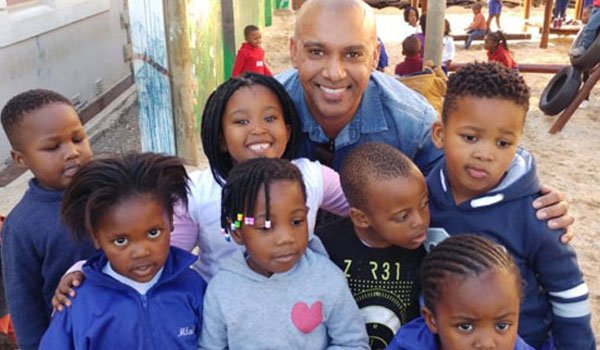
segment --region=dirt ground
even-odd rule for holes
[[[549,135],[548,130],[556,118],[544,115],[538,108],[539,96],[553,74],[524,74],[524,76],[532,91],[531,106],[527,118],[522,145],[536,156],[541,181],[565,192],[571,204],[570,213],[577,219],[573,227],[577,237],[572,242],[577,252],[579,261],[589,287],[593,316],[592,322],[598,344],[600,344],[600,250],[600,197],[598,191],[600,187],[600,162],[597,157],[600,147],[600,84],[592,91],[589,109],[576,111],[562,132],[556,135]],[[543,7],[533,8],[529,22],[534,25],[526,26],[522,17],[523,9],[519,7],[510,8],[504,6],[501,21],[502,30],[509,33],[531,32],[533,37],[530,41],[509,42],[509,47],[518,63],[539,63],[568,64],[568,51],[574,36],[550,37],[548,49],[540,49],[538,29],[543,20]],[[273,25],[264,31],[263,38],[268,63],[272,71],[278,72],[291,68],[288,46],[296,16],[290,11],[277,11],[273,19]],[[384,42],[389,58],[390,65],[385,72],[392,74],[395,65],[402,60],[401,49],[402,38],[394,36],[394,32],[402,32],[403,21],[400,10],[393,8],[377,10],[378,33]],[[446,12],[454,34],[462,34],[472,19],[471,9],[458,6],[448,7]],[[463,43],[456,42],[456,56],[454,62],[461,63],[487,59],[482,41],[476,41],[468,52],[463,49]],[[573,9],[569,9],[568,16],[573,16]]]

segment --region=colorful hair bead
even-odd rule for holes
[[[254,225],[254,218],[252,217],[246,217],[244,220],[244,224],[247,225]]]
[[[270,227],[271,229],[271,222],[270,220],[266,220],[265,223],[265,228],[269,229]]]
[[[241,222],[243,218],[243,214],[242,213],[238,213],[237,216],[237,221]]]

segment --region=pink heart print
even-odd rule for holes
[[[304,302],[298,302],[293,306],[291,315],[293,324],[301,331],[306,334],[311,332],[321,323],[323,319],[322,310],[322,303],[319,301],[313,303],[310,307]]]

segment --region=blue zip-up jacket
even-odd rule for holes
[[[429,330],[422,316],[402,326],[386,350],[438,350],[438,337]],[[533,348],[525,343],[518,335],[513,350],[533,350]]]
[[[40,349],[129,349],[159,350],[170,349],[197,349],[201,328],[203,301],[206,284],[199,274],[189,268],[197,258],[191,254],[178,248],[172,247],[159,280],[142,296],[136,290],[103,273],[102,269],[107,263],[107,258],[102,252],[87,261],[83,268],[86,280],[77,290],[77,295],[71,307],[55,314],[47,331],[41,341]]]
[[[590,323],[591,316],[588,298],[588,289],[578,265],[575,252],[571,246],[560,242],[561,230],[550,230],[545,221],[537,220],[532,203],[539,195],[539,184],[535,169],[535,162],[531,154],[523,150],[518,150],[505,176],[497,187],[486,193],[456,205],[452,195],[444,162],[435,167],[427,178],[430,197],[431,226],[444,228],[450,235],[466,233],[476,233],[491,239],[504,246],[513,256],[520,270],[525,284],[520,314],[519,334],[525,341],[536,349],[540,349],[549,336],[553,337],[557,349],[578,350],[596,349],[594,338]]]

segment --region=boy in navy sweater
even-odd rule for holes
[[[92,154],[86,133],[78,115],[68,99],[55,92],[41,89],[27,91],[12,98],[3,109],[1,115],[2,125],[12,147],[11,154],[13,160],[18,166],[30,169],[34,176],[24,196],[8,216],[2,228],[2,273],[9,308],[20,349],[37,349],[40,340],[50,321],[51,309],[51,299],[62,275],[74,262],[88,258],[94,251],[91,241],[76,242],[69,237],[66,229],[60,221],[59,212],[63,191],[79,168],[91,159]]]
[[[449,234],[476,233],[487,237],[502,245],[514,256],[525,283],[523,303],[520,312],[519,335],[529,344],[538,349],[596,349],[590,322],[590,311],[588,301],[588,289],[579,268],[573,248],[560,242],[562,231],[549,229],[546,223],[537,219],[531,204],[540,194],[533,156],[518,147],[529,105],[529,90],[522,77],[512,70],[496,63],[476,63],[468,65],[449,78],[447,95],[444,102],[442,120],[434,123],[432,133],[434,144],[445,151],[445,160],[430,173],[427,179],[430,195],[431,227],[444,227]]]

